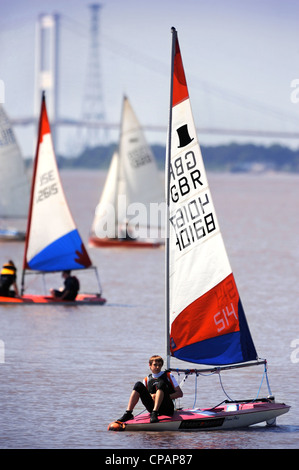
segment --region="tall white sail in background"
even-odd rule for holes
[[[96,209],[92,227],[92,233],[91,242],[95,244],[106,238],[123,239],[123,233],[127,230],[132,232],[135,243],[140,239],[150,238],[152,234],[156,234],[156,238],[160,238],[164,225],[164,213],[159,217],[154,211],[165,199],[162,183],[154,156],[146,140],[141,126],[127,97],[124,97],[123,104],[119,145],[118,149],[113,155],[106,181],[99,203]],[[135,229],[137,219],[133,214],[138,212],[138,235]],[[160,206],[160,211],[164,210]]]
[[[11,124],[2,104],[0,104],[0,218],[24,218],[27,216],[29,204],[29,196],[30,192],[28,179],[26,173],[24,161]]]

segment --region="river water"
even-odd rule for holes
[[[141,433],[121,433],[107,432],[107,425],[124,413],[133,384],[148,374],[148,358],[153,354],[164,355],[164,249],[140,249],[136,250],[88,248],[93,264],[97,266],[107,304],[103,306],[0,306],[0,449],[21,448],[176,449],[293,449],[299,446],[299,412],[297,406],[299,363],[299,302],[298,298],[299,264],[298,232],[299,228],[299,176],[275,174],[250,175],[238,174],[209,174],[209,181],[220,225],[249,325],[259,356],[268,358],[270,389],[277,399],[292,406],[290,412],[277,419],[277,427],[269,428],[258,426],[244,430],[233,431]],[[87,243],[94,210],[103,185],[105,173],[92,171],[63,171],[61,176],[73,215],[83,239]],[[213,406],[225,399],[218,375],[209,377],[188,378],[183,386],[184,394],[181,405],[205,407]],[[221,373],[223,390],[233,399],[256,398],[263,374],[263,366]],[[24,243],[1,242],[0,253],[2,261],[12,258],[18,266],[19,282],[21,275]],[[93,280],[82,272],[80,280],[91,288]],[[268,394],[265,378],[261,387],[260,396]],[[30,288],[38,291],[35,276],[30,281]],[[51,281],[57,287],[63,283],[59,277]]]

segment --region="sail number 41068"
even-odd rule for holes
[[[236,314],[233,303],[231,303],[230,306],[231,307],[227,306],[226,307],[222,309],[214,315],[214,320],[215,324],[217,327],[217,331],[219,332],[223,330],[232,326],[232,323],[235,323],[233,319],[238,320],[237,314]],[[232,317],[234,318],[229,318]]]

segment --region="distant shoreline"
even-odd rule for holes
[[[216,172],[247,173],[279,172],[292,173],[299,173],[299,149],[293,150],[278,144],[266,146],[251,144],[227,144],[229,145],[209,146],[201,146],[202,153],[206,170]],[[112,144],[105,146],[101,146],[87,149],[77,157],[73,158],[61,156],[57,156],[58,165],[60,169],[72,168],[99,169],[105,170],[108,169],[113,153],[116,148],[116,144]],[[155,157],[160,170],[164,170],[165,156],[165,146],[159,145],[152,145],[151,148]],[[26,167],[30,168],[32,164],[32,159],[25,159]]]

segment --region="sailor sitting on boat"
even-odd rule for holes
[[[52,289],[50,291],[51,295],[55,298],[60,299],[58,300],[74,301],[78,293],[80,286],[78,279],[74,276],[71,276],[71,272],[70,270],[66,270],[62,272],[62,277],[65,279],[64,284],[64,288],[60,290]]]
[[[182,397],[183,393],[174,376],[166,371],[161,371],[164,362],[161,356],[155,355],[149,359],[149,366],[152,373],[143,380],[143,382],[137,382],[134,387],[129,400],[127,410],[124,414],[118,421],[124,422],[134,418],[132,412],[140,397],[143,404],[150,413],[150,422],[154,423],[158,422],[158,414],[163,415],[172,416],[174,412],[174,405],[173,400]]]
[[[3,296],[8,297],[12,297],[19,296],[19,293],[18,288],[16,282],[17,274],[16,276],[17,270],[12,260],[9,260],[8,263],[5,263],[2,268],[0,275],[0,295]],[[10,290],[11,285],[12,286],[14,290]]]

